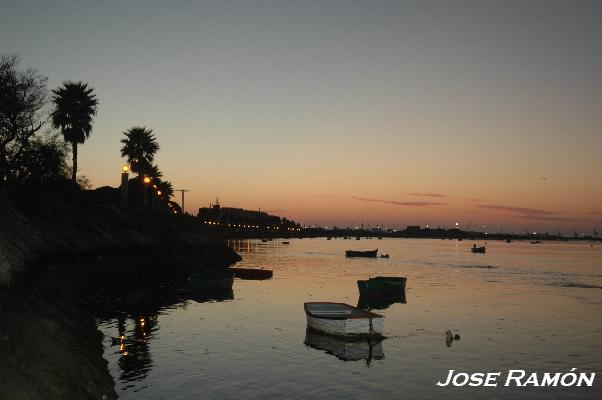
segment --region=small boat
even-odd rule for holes
[[[374,250],[364,251],[346,250],[345,255],[346,253],[346,257],[361,257],[376,258],[377,256],[378,249]]]
[[[314,349],[323,351],[336,357],[344,361],[356,361],[363,360],[369,365],[372,360],[379,360],[385,358],[382,346],[382,338],[378,338],[374,339],[370,338],[360,340],[344,338],[321,334],[311,329],[306,330],[305,344]]]
[[[262,242],[268,242],[268,239],[262,239]]]
[[[379,276],[366,280],[358,280],[357,283],[361,298],[362,297],[392,297],[399,296],[406,291],[405,290],[407,278],[403,277],[389,277]]]
[[[381,254],[381,256],[379,257],[384,258],[390,258],[389,254]]]
[[[240,279],[247,280],[264,280],[272,278],[273,274],[272,270],[261,269],[243,268],[228,268],[235,273],[235,277]]]
[[[305,311],[307,320],[307,324],[311,329],[335,336],[350,337],[375,337],[382,336],[383,322],[384,316],[360,309],[344,303],[322,302],[309,302],[304,304]]]
[[[204,294],[224,292],[232,290],[233,283],[235,275],[234,271],[228,268],[222,268],[218,269],[210,269],[193,275],[188,278],[188,283],[192,292],[196,292],[198,294]]]
[[[283,241],[282,243],[283,245],[287,245],[291,243],[288,241]]]
[[[512,240],[510,239],[506,239],[506,243],[512,243]]]
[[[486,247],[482,246],[483,247],[477,247],[475,243],[471,249],[472,252],[475,253],[485,253],[486,251]]]

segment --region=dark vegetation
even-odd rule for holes
[[[177,204],[171,201],[174,186],[166,180],[154,160],[159,144],[151,129],[134,127],[125,131],[121,153],[137,177],[127,180],[128,202],[122,201],[123,188],[103,187],[88,191],[88,178],[77,175],[78,149],[91,134],[99,103],[93,88],[88,83],[67,81],[49,93],[46,77],[33,68],[22,68],[17,55],[2,55],[0,59],[0,399],[112,399],[117,397],[102,352],[102,334],[96,329],[95,320],[111,318],[125,319],[156,315],[160,307],[185,300],[187,296],[182,290],[189,275],[208,268],[225,268],[241,258],[196,218],[182,214]]]

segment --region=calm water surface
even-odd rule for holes
[[[289,246],[277,241],[238,241],[230,243],[244,258],[237,266],[274,269],[274,278],[264,281],[235,280],[232,296],[222,301],[201,302],[187,299],[165,307],[157,313],[99,322],[99,327],[106,336],[105,353],[121,399],[398,399],[433,398],[460,399],[483,398],[602,398],[602,245],[585,243],[522,243],[488,242],[486,254],[471,254],[472,241],[395,239],[365,240],[291,239]],[[407,276],[406,303],[382,304],[377,312],[385,315],[384,330],[387,337],[381,344],[350,343],[307,333],[303,303],[307,301],[332,301],[358,305],[357,280],[379,275]],[[435,383],[446,378],[449,369],[468,372],[490,372],[520,369],[535,372],[566,372],[572,367],[598,373],[594,387],[550,388],[439,388]],[[344,249],[375,249],[391,255],[389,259],[345,259]],[[112,346],[108,337],[123,333],[127,338],[146,337],[146,343],[131,342],[127,347]],[[460,340],[446,343],[446,330],[460,335]]]

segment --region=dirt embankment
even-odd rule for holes
[[[117,397],[106,363],[102,356],[102,335],[96,328],[94,318],[152,306],[165,288],[184,279],[193,272],[210,267],[225,267],[241,259],[222,242],[214,239],[195,219],[140,209],[122,208],[116,204],[114,191],[107,189],[88,192],[51,188],[12,191],[0,191],[0,399],[112,399]]]

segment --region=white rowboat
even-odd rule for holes
[[[307,320],[307,325],[312,329],[331,335],[348,337],[377,336],[382,335],[384,316],[360,309],[344,303],[320,302],[310,302],[304,304]]]

